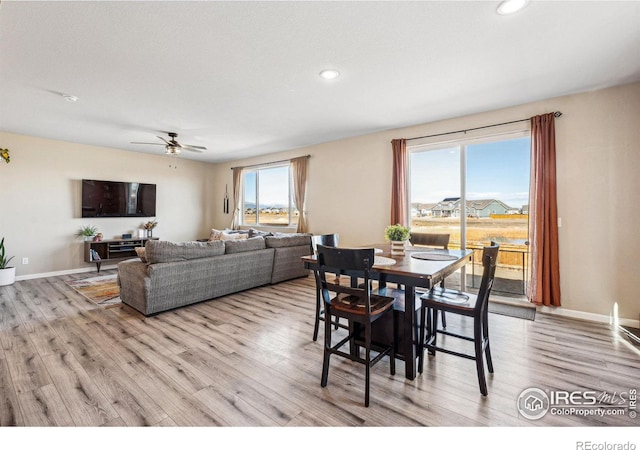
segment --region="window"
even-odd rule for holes
[[[530,139],[528,131],[505,137],[486,137],[479,140],[471,140],[421,146],[410,149],[410,194],[411,230],[417,232],[450,234],[450,248],[477,249],[478,256],[481,248],[493,240],[501,244],[494,290],[520,295],[524,294],[527,275],[526,260],[528,233],[528,208],[530,160]],[[481,272],[480,257],[476,256],[471,276],[467,275],[466,285],[478,287],[478,277]]]
[[[284,226],[296,225],[298,221],[298,211],[293,200],[291,182],[290,165],[268,166],[243,170],[243,212],[242,221],[243,225]]]

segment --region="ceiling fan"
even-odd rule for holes
[[[156,136],[165,143],[137,142],[130,142],[133,144],[163,145],[165,146],[165,154],[170,155],[176,155],[180,154],[182,150],[186,150],[201,153],[205,151],[207,147],[191,145],[182,144],[177,141],[178,134],[174,132],[168,132],[169,140],[165,139],[164,137]]]

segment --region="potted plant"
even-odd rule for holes
[[[404,248],[405,242],[409,237],[409,229],[399,224],[388,226],[385,230],[385,237],[391,244],[391,255],[404,255]]]
[[[78,237],[82,237],[85,241],[92,241],[97,232],[97,227],[93,226],[82,226],[78,231],[76,234]]]
[[[4,236],[0,241],[0,286],[3,286],[13,284],[15,281],[15,267],[11,267],[7,264],[14,258],[12,257],[6,257],[5,255]]]

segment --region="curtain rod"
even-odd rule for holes
[[[265,166],[282,163],[285,162],[289,162],[294,159],[299,158],[298,157],[294,158],[293,158],[275,161],[264,163],[257,164],[245,166],[230,167],[231,170],[238,168],[244,169],[249,168]],[[304,157],[308,157],[307,158],[311,157],[311,155],[304,155]]]
[[[436,134],[404,139],[408,141],[420,139],[447,135],[459,133],[465,133],[471,131],[499,126],[528,121],[531,119],[529,118],[523,119],[506,122],[490,125],[483,126],[455,131]],[[563,113],[559,111],[554,111],[554,117],[559,118]]]

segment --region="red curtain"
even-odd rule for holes
[[[400,224],[404,226],[408,226],[407,219],[408,194],[407,187],[407,160],[406,139],[392,139],[393,159],[392,190],[391,191],[391,215],[390,224]]]
[[[556,157],[554,113],[531,117],[531,184],[530,189],[529,228],[531,280],[528,286],[527,294],[530,301],[538,305],[553,306],[561,306],[559,263],[557,199],[556,194]]]

